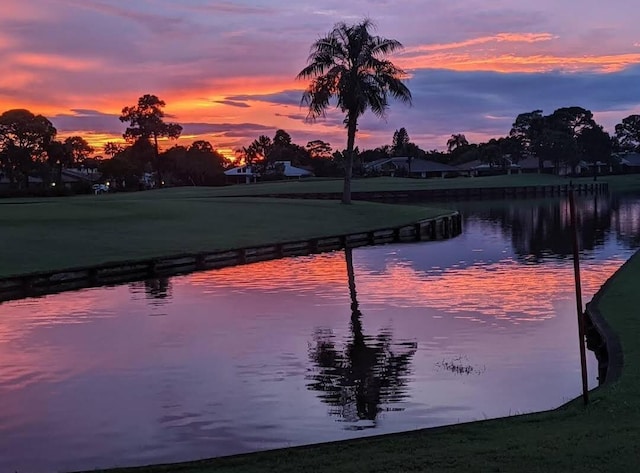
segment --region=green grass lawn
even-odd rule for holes
[[[2,224],[2,242],[0,246],[0,277],[25,273],[94,265],[99,263],[165,256],[187,252],[210,251],[327,236],[398,226],[449,212],[435,209],[362,202],[347,206],[331,201],[241,198],[210,199],[206,197],[207,189],[171,189],[148,192],[66,198],[0,200],[0,220]]]
[[[591,393],[591,404],[584,407],[579,399],[559,410],[392,435],[251,454],[182,464],[115,470],[110,472],[148,473],[173,472],[189,473],[224,472],[430,472],[438,471],[462,472],[613,472],[636,471],[640,456],[640,323],[638,319],[640,296],[637,285],[640,280],[640,251],[616,274],[614,282],[608,286],[598,306],[614,330],[620,335],[626,363],[621,378],[615,383]]]

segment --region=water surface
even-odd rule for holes
[[[380,246],[255,264],[106,288],[90,289],[0,304],[0,471],[49,472],[178,461],[407,430],[554,408],[580,394],[578,347],[567,204],[563,199],[470,204],[458,204],[465,215],[464,234],[450,241]],[[634,197],[604,199],[600,197],[580,200],[583,292],[585,302],[640,244],[640,200]],[[590,385],[596,386],[596,366],[591,360]]]

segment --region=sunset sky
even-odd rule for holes
[[[124,127],[118,119],[121,109],[149,92],[167,101],[166,112],[185,128],[180,144],[203,138],[228,155],[262,134],[272,136],[278,127],[286,130],[299,145],[316,138],[328,141],[335,148],[344,148],[346,139],[340,112],[333,111],[323,120],[308,124],[300,100],[305,84],[294,78],[305,65],[311,43],[339,21],[355,22],[368,15],[377,25],[377,34],[401,41],[406,48],[392,59],[410,73],[408,85],[413,94],[413,107],[393,102],[385,121],[368,114],[361,119],[356,143],[362,148],[390,144],[395,129],[406,127],[412,140],[425,149],[443,148],[450,133],[464,133],[473,142],[507,134],[516,114],[539,108],[548,113],[561,106],[579,105],[591,109],[609,132],[628,114],[640,112],[640,1],[620,0],[613,4],[592,0],[578,2],[498,0],[483,1],[407,0],[399,3],[385,0],[322,1],[247,0],[241,1],[169,0],[2,0],[0,7],[0,111],[22,107],[49,117],[62,136],[80,134],[97,146],[106,141],[120,138]]]

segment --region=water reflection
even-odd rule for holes
[[[362,316],[357,298],[352,249],[345,248],[345,255],[351,303],[350,336],[343,349],[339,349],[334,334],[329,330],[317,329],[313,336],[313,341],[309,349],[309,357],[315,366],[308,378],[311,382],[307,388],[320,392],[319,396],[321,400],[332,407],[330,413],[349,423],[347,429],[360,430],[376,427],[376,420],[381,410],[403,410],[402,407],[391,407],[407,397],[407,386],[409,379],[411,360],[417,349],[416,341],[397,344],[393,342],[393,335],[390,329],[383,330],[374,338],[363,333]]]
[[[454,240],[360,248],[352,251],[278,260],[114,287],[90,289],[0,304],[0,471],[75,471],[104,467],[178,461],[414,429],[553,408],[580,394],[580,383],[571,259],[563,256],[564,241],[565,203],[559,201],[459,204],[466,215],[465,232]],[[585,231],[582,269],[584,301],[625,261],[639,242],[640,199],[630,198],[600,202],[590,197],[579,202]],[[537,244],[527,231],[546,241]]]
[[[511,240],[514,250],[520,260],[537,263],[548,257],[569,257],[572,253],[572,246],[568,237],[570,230],[570,221],[568,200],[545,199],[545,200],[506,202],[479,210],[473,217],[498,224],[504,236]],[[580,248],[589,251],[604,244],[606,232],[610,228],[613,210],[608,199],[604,199],[600,196],[593,196],[592,200],[582,199],[577,207],[577,221],[580,228],[579,239]]]
[[[171,279],[168,277],[159,277],[137,282],[130,283],[129,287],[132,293],[136,294],[137,293],[143,292],[148,300],[155,305],[161,305],[169,301],[172,296],[172,288]]]

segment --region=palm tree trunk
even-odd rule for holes
[[[357,118],[356,114],[349,113],[347,129],[348,133],[347,138],[347,143],[344,184],[343,191],[342,204],[351,204],[351,182],[353,170],[353,154],[356,130],[357,128]]]

